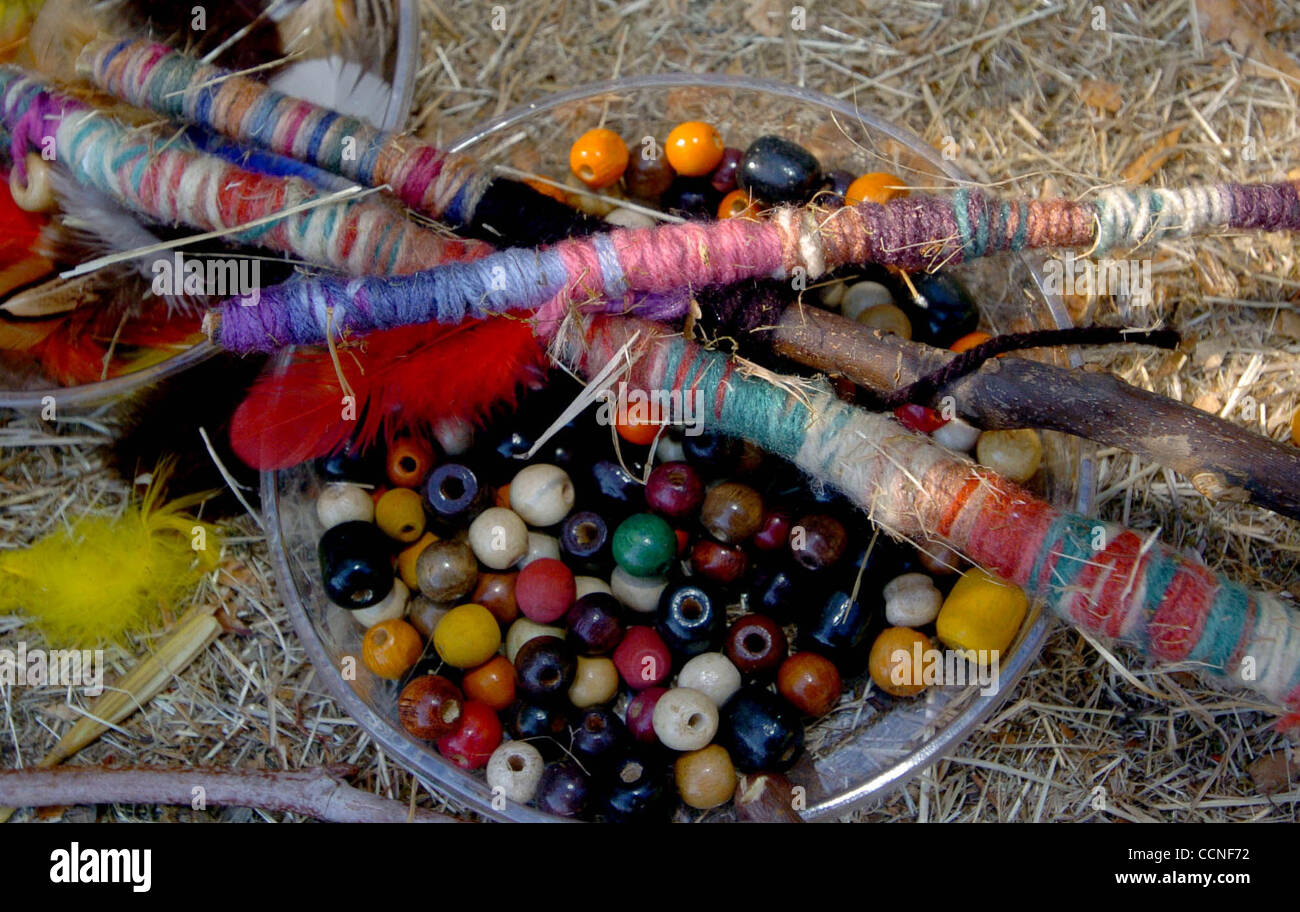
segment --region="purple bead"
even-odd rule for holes
[[[620,606],[616,598],[606,593],[592,592],[577,600],[569,610],[566,619],[569,638],[580,651],[589,655],[605,655],[612,651],[622,639],[624,630],[619,616]]]
[[[690,516],[699,508],[704,496],[703,483],[697,470],[685,462],[668,462],[658,466],[650,473],[645,490],[646,503],[654,511],[673,519],[682,519]]]
[[[737,188],[737,173],[743,154],[742,150],[730,147],[726,147],[719,164],[709,177],[710,182],[714,189],[723,195]]]

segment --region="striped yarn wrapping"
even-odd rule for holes
[[[458,322],[468,316],[536,309],[539,333],[548,336],[575,305],[730,283],[750,278],[803,276],[810,280],[842,265],[877,263],[925,271],[1000,252],[1036,248],[1087,248],[1101,250],[1226,229],[1300,230],[1300,202],[1295,181],[1270,184],[1228,184],[1182,189],[1115,188],[1087,202],[1060,200],[1004,200],[967,188],[943,196],[915,196],[842,207],[781,207],[762,220],[733,219],[710,223],[690,222],[614,232],[565,241],[543,249],[509,249],[468,264],[455,264],[388,281],[346,281],[328,277],[267,289],[258,308],[222,308],[218,341],[232,350],[263,350],[287,343],[322,343],[327,329],[319,316],[332,308],[336,328],[354,332],[428,321]]]
[[[181,224],[204,231],[233,229],[326,196],[303,179],[273,177],[249,172],[157,131],[133,129],[31,79],[14,67],[0,67],[0,117],[12,135],[17,161],[28,148],[38,150],[52,137],[57,161],[67,167],[76,180],[105,193],[132,210],[160,223]],[[444,237],[411,222],[399,208],[373,200],[351,200],[314,206],[231,234],[232,240],[279,250],[311,263],[354,275],[409,273],[441,263],[480,257],[491,251],[487,244]]]
[[[1116,525],[1058,510],[1014,484],[902,427],[892,417],[868,412],[841,402],[823,385],[805,384],[799,394],[740,372],[731,358],[666,334],[660,326],[633,319],[596,318],[582,331],[563,332],[555,342],[561,358],[589,377],[600,371],[638,331],[631,353],[632,368],[624,378],[631,388],[694,397],[699,389],[708,405],[704,418],[712,431],[745,438],[790,460],[816,478],[842,491],[883,527],[919,543],[940,540],[987,569],[1042,597],[1053,612],[1090,634],[1129,641],[1157,662],[1188,662],[1262,694],[1288,709],[1282,725],[1300,725],[1300,615],[1277,595],[1247,589],[1157,541]]]

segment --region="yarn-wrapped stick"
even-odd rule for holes
[[[405,134],[378,130],[365,122],[275,91],[262,83],[199,60],[161,44],[143,40],[102,39],[86,45],[78,65],[102,89],[130,103],[312,164],[369,187],[388,186],[403,203],[466,234],[503,246],[531,246],[590,233],[603,223],[564,205],[521,182],[494,177],[468,157],[448,153]]]
[[[950,398],[958,415],[986,429],[1037,428],[1069,433],[1151,459],[1184,475],[1207,499],[1249,502],[1300,520],[1300,450],[1252,432],[1179,401],[1131,385],[1110,373],[1073,370],[1022,358],[992,359],[1001,338],[963,355],[877,331],[819,308],[798,306],[787,283],[757,282],[726,289],[706,289],[697,296],[712,334],[734,337],[828,374],[841,375],[884,398],[883,406],[894,407],[907,400],[938,408],[943,399]],[[1088,331],[1065,331],[1058,342],[1073,336],[1084,344]],[[1146,335],[1115,332],[1115,340],[1141,341]],[[962,360],[979,367],[963,372]]]
[[[611,360],[627,366],[616,378],[651,396],[703,397],[706,428],[746,439],[793,462],[816,479],[841,491],[885,529],[919,543],[942,541],[977,564],[1041,597],[1056,614],[1093,635],[1129,641],[1154,661],[1191,664],[1256,691],[1285,708],[1282,727],[1300,726],[1300,615],[1278,595],[1246,588],[1154,539],[1111,523],[1056,509],[1015,484],[910,432],[892,419],[839,401],[827,386],[787,377],[780,385],[745,370],[730,356],[703,348],[644,320],[602,317],[584,324],[573,322],[555,339],[555,355],[586,376],[596,376]]]
[[[821,205],[776,208],[759,220],[731,219],[710,223],[689,222],[613,232],[560,242],[546,249],[508,249],[471,263],[451,264],[389,281],[324,278],[267,288],[255,309],[226,303],[213,321],[218,343],[234,350],[271,350],[284,344],[317,344],[326,340],[328,307],[338,331],[360,332],[417,322],[457,322],[469,316],[539,308],[535,321],[541,334],[550,335],[572,308],[590,301],[632,302],[640,293],[662,294],[765,277],[814,279],[839,266],[875,263],[927,271],[1000,252],[1037,248],[1085,248],[1100,251],[1217,230],[1300,230],[1300,182],[1286,181],[1270,184],[1225,184],[1181,189],[1116,188],[1087,201],[1000,199],[976,189],[961,189],[945,195],[900,197],[883,204],[867,202],[838,208]]]
[[[181,224],[205,231],[230,231],[231,240],[271,248],[350,275],[409,273],[435,264],[480,257],[492,249],[481,242],[448,238],[414,224],[401,209],[377,200],[351,200],[314,204],[328,196],[302,179],[276,177],[249,172],[158,131],[133,128],[62,93],[54,91],[15,68],[0,65],[0,119],[12,137],[15,169],[21,172],[27,152],[44,153],[52,140],[56,159],[80,183],[95,188],[135,212],[160,223]]]

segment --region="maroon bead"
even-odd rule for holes
[[[576,601],[567,613],[566,621],[569,638],[581,652],[590,655],[604,655],[613,650],[623,638],[623,625],[619,618],[621,605],[611,594],[594,592],[586,595]]]
[[[833,517],[825,514],[810,514],[800,518],[791,529],[790,542],[793,555],[796,561],[808,570],[820,570],[832,566],[843,556],[847,543],[847,533],[842,523]]]
[[[663,683],[670,677],[672,669],[671,653],[662,638],[653,628],[644,626],[632,626],[627,629],[623,639],[613,652],[613,660],[624,682],[633,690],[640,691]]]
[[[676,175],[663,154],[648,158],[643,155],[641,149],[636,149],[629,157],[628,165],[622,177],[623,185],[629,196],[642,200],[655,201],[670,187]]]
[[[655,744],[658,740],[653,729],[653,717],[655,706],[661,697],[668,692],[666,688],[655,686],[642,691],[631,700],[626,711],[626,726],[635,741],[646,744]]]
[[[520,572],[516,582],[515,594],[519,609],[526,617],[538,623],[549,624],[564,616],[574,602],[576,590],[573,574],[562,561],[552,558],[540,558],[530,563]]]
[[[718,541],[728,544],[739,544],[751,537],[760,528],[764,511],[761,495],[753,487],[737,482],[723,482],[710,489],[704,499],[700,515],[702,525]]]
[[[762,551],[774,551],[784,548],[787,543],[792,523],[791,517],[785,513],[777,511],[769,511],[764,515],[761,525],[752,542],[754,547]]]
[[[787,656],[787,641],[783,630],[775,621],[765,615],[749,614],[741,617],[731,627],[724,642],[724,653],[744,676],[750,678],[766,678],[774,674]]]
[[[710,184],[720,193],[725,194],[737,188],[737,172],[744,151],[731,147],[727,147],[719,164],[709,176]]]
[[[648,477],[645,493],[646,503],[652,510],[671,519],[680,519],[688,517],[698,509],[704,497],[704,487],[698,472],[693,466],[683,462],[669,462],[657,466]]]
[[[699,539],[691,546],[690,563],[694,572],[710,580],[725,585],[733,583],[743,577],[748,567],[748,558],[743,549],[734,545],[725,545],[706,539]]]
[[[918,404],[909,403],[894,409],[894,415],[899,422],[909,429],[924,434],[930,434],[948,422],[934,410]]]
[[[398,703],[398,717],[404,729],[415,737],[427,740],[436,740],[455,731],[459,722],[464,701],[461,691],[448,679],[439,675],[425,674],[412,679],[401,691]]]
[[[779,693],[805,716],[821,717],[831,711],[837,704],[843,689],[842,679],[834,663],[822,656],[811,652],[799,652],[787,659],[779,668],[777,683]]]

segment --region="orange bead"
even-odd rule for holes
[[[538,180],[530,179],[525,179],[524,183],[540,193],[557,200],[563,203],[567,201],[567,195],[563,190],[550,184]]]
[[[481,701],[498,712],[507,708],[514,702],[516,694],[516,676],[513,664],[504,655],[498,655],[482,665],[465,674],[462,681],[462,689],[468,699]]]
[[[423,642],[418,632],[412,625],[401,619],[392,619],[376,624],[367,630],[362,645],[362,659],[367,668],[379,677],[391,680],[398,680],[418,662],[424,650]]]
[[[618,435],[632,444],[647,446],[653,442],[660,431],[661,425],[629,417],[627,421],[617,420],[615,425]]]
[[[690,542],[690,534],[687,530],[681,529],[674,529],[677,543],[677,553],[679,557],[685,554],[687,547]]]
[[[428,546],[440,540],[437,536],[430,532],[425,532],[422,537],[399,553],[397,560],[397,567],[398,575],[411,591],[417,591],[419,582],[416,566],[419,557]]]
[[[1291,439],[1294,445],[1300,446],[1300,408],[1293,415],[1291,423]]]
[[[982,331],[975,331],[962,336],[950,345],[950,350],[957,353],[965,352],[990,339],[991,335]]]
[[[931,648],[929,640],[922,634],[914,629],[903,627],[891,627],[884,630],[873,643],[869,656],[869,670],[872,680],[879,689],[894,696],[913,696],[923,691],[926,686],[922,678],[926,651]],[[920,664],[916,660],[918,651],[921,658]]]
[[[712,125],[697,121],[690,121],[679,124],[669,133],[665,146],[665,152],[668,162],[679,175],[690,177],[704,176],[713,171],[721,162],[725,147],[721,136]]]
[[[434,455],[431,447],[422,440],[407,437],[396,440],[389,449],[387,459],[387,472],[389,480],[398,487],[414,488],[420,485],[434,465]]]
[[[747,190],[736,189],[730,192],[721,200],[717,212],[717,219],[723,219],[745,217],[754,217],[759,210]]]
[[[494,494],[494,506],[509,509],[510,505],[509,494],[510,485],[508,483],[496,488]]]
[[[884,172],[874,172],[860,176],[850,184],[845,193],[845,202],[850,205],[865,202],[884,203],[892,199],[908,195],[903,185],[903,181],[895,175]]]
[[[598,128],[588,131],[578,138],[571,147],[569,160],[571,171],[590,189],[601,189],[618,181],[627,168],[629,156],[627,147],[619,135],[608,129]]]

